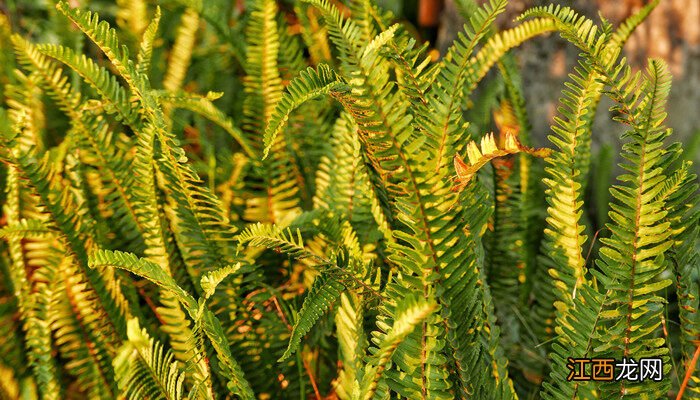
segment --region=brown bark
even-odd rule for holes
[[[440,13],[443,8],[443,0],[419,0],[418,21],[419,25],[423,27],[434,27],[438,25],[440,18]]]

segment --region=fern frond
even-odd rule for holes
[[[285,20],[283,14],[278,14],[276,23],[278,28],[278,33],[280,44],[278,56],[278,65],[281,78],[286,87],[286,82],[290,82],[295,75],[307,68],[307,61],[304,57],[304,47],[301,38],[290,29]]]
[[[227,251],[227,245],[232,240],[234,231],[227,218],[223,215],[218,197],[202,184],[202,180],[188,163],[183,150],[172,135],[166,131],[162,125],[163,118],[157,118],[153,127],[156,132],[149,132],[145,139],[153,133],[160,144],[158,163],[147,154],[153,150],[153,144],[149,143],[143,156],[148,158],[142,162],[158,169],[156,175],[158,183],[170,189],[166,194],[167,206],[170,223],[177,227],[174,232],[178,247],[187,265],[194,273],[194,277],[197,281],[200,274],[214,268],[228,264],[231,256]],[[152,185],[149,181],[149,191],[147,195],[153,208],[157,202]],[[154,107],[154,112],[160,116],[160,108]],[[146,172],[153,170],[147,167]]]
[[[214,293],[218,285],[225,279],[231,275],[238,273],[241,267],[241,263],[236,263],[238,264],[228,266],[214,271],[209,272],[202,277],[200,285],[206,298],[211,297]]]
[[[137,57],[136,69],[138,73],[147,76],[149,72],[152,60],[153,46],[159,26],[161,17],[161,11],[160,6],[157,6],[153,18],[144,31],[141,40]]]
[[[172,92],[179,90],[182,86],[190,63],[200,20],[199,15],[193,8],[187,8],[182,15],[173,47],[170,53],[167,71],[163,82],[163,86],[165,90]]]
[[[546,18],[550,18],[554,21],[561,36],[575,45],[582,49],[590,50],[590,54],[593,59],[602,60],[605,62],[613,62],[619,52],[619,48],[615,49],[617,54],[609,54],[607,45],[612,35],[603,30],[599,32],[599,27],[591,20],[585,16],[580,15],[573,9],[559,5],[551,4],[548,6],[534,7],[521,14],[518,18],[519,21],[535,17]]]
[[[633,130],[626,135],[630,141],[623,146],[623,156],[628,162],[621,166],[628,172],[618,178],[625,184],[612,187],[609,193],[621,203],[611,205],[610,217],[613,223],[607,224],[613,235],[608,239],[600,239],[604,246],[600,251],[599,265],[602,273],[598,277],[606,289],[614,291],[604,306],[604,318],[611,319],[602,343],[595,349],[598,354],[619,357],[628,357],[633,354],[639,357],[658,357],[667,358],[668,348],[662,347],[664,339],[655,338],[654,331],[660,324],[662,298],[654,294],[672,282],[658,277],[665,268],[664,257],[671,245],[669,223],[663,220],[667,212],[663,210],[664,202],[654,198],[663,188],[664,173],[660,165],[665,152],[662,142],[669,132],[662,125],[665,118],[664,106],[670,87],[670,75],[662,61],[651,60],[647,72],[650,80],[634,96],[641,96],[640,103],[630,116]],[[669,382],[638,384],[623,382],[602,386],[603,393],[610,396],[621,396],[632,393],[654,397],[660,396],[668,390]],[[665,373],[671,366],[667,364]]]
[[[494,27],[508,0],[455,0],[466,12],[466,26],[442,58],[398,15],[383,10],[371,0],[251,0],[236,5],[227,0],[171,0],[170,11],[141,0],[118,0],[115,8],[92,4],[107,20],[66,0],[50,10],[48,22],[29,32],[34,37],[61,37],[60,44],[36,45],[11,32],[34,26],[33,5],[17,24],[0,14],[0,71],[16,73],[0,73],[0,162],[0,184],[7,182],[0,236],[0,336],[9,335],[0,350],[0,397],[177,399],[334,397],[341,399],[543,399],[660,398],[677,388],[692,398],[700,389],[699,368],[694,367],[700,323],[697,181],[678,144],[666,146],[665,104],[671,80],[662,62],[653,59],[646,73],[635,71],[620,55],[623,44],[660,1],[652,0],[615,29],[604,17],[599,23],[561,6],[534,7],[503,32]],[[565,86],[550,140],[552,149],[534,148],[514,48],[534,37],[557,31],[582,53]],[[665,365],[663,382],[568,382],[568,359],[660,357]],[[603,93],[613,101],[612,119],[625,124],[622,173],[607,197],[597,193],[607,187],[609,169],[591,159],[592,125]],[[611,209],[609,223],[584,250],[592,233],[585,221]],[[494,122],[502,134],[474,137]],[[593,203],[584,204],[591,183]],[[495,64],[501,76],[489,74]]]
[[[608,302],[609,289],[602,298],[586,279],[582,245],[586,239],[581,221],[582,193],[585,189],[590,161],[590,134],[593,117],[602,93],[607,70],[619,53],[620,49],[635,28],[658,3],[652,2],[622,24],[612,37],[605,25],[599,34],[593,23],[569,9],[551,7],[534,13],[538,16],[554,17],[566,32],[562,35],[587,51],[589,60],[580,64],[570,76],[572,81],[564,92],[565,98],[561,100],[560,117],[555,118],[554,134],[550,139],[560,148],[549,161],[552,166],[547,169],[549,176],[545,181],[549,187],[547,194],[550,205],[544,252],[549,255],[545,268],[551,267],[550,272],[556,280],[557,300],[552,300],[551,289],[542,288],[539,302],[556,301],[559,342],[554,348],[553,358],[555,365],[552,370],[552,384],[547,384],[545,395],[549,398],[559,398],[592,397],[594,389],[582,383],[564,383],[560,371],[566,363],[566,356],[591,357],[595,344],[575,330],[587,325],[584,332],[595,332],[602,324],[603,304]],[[539,316],[551,322],[551,317]],[[632,83],[628,87],[633,89],[637,85]]]
[[[448,138],[452,138],[456,142],[457,130],[463,130],[461,119],[457,117],[461,104],[461,100],[465,94],[465,85],[470,91],[476,83],[470,64],[474,63],[471,58],[474,51],[479,42],[488,32],[497,16],[505,10],[507,1],[501,0],[490,0],[481,7],[475,8],[473,14],[469,16],[468,24],[464,24],[464,32],[460,32],[457,38],[450,48],[428,93],[429,108],[423,112],[438,113],[431,118],[427,118],[427,114],[419,113],[418,122],[429,138],[435,142],[431,145],[436,148],[436,155],[434,159],[436,170],[441,169],[451,157],[450,151],[452,143],[447,143]],[[501,58],[497,54],[494,59]]]
[[[118,113],[120,119],[124,120],[127,125],[134,127],[138,127],[137,116],[129,99],[131,95],[120,85],[115,76],[104,68],[99,66],[93,61],[83,55],[79,55],[72,49],[58,45],[47,44],[38,46],[38,50],[43,54],[53,58],[66,65],[76,72],[89,84],[93,87],[103,100],[108,102],[111,107]]]
[[[0,345],[0,365],[8,370],[1,373],[6,377],[8,384],[5,388],[0,390],[12,391],[15,376],[16,377],[26,376],[30,367],[27,361],[26,353],[24,343],[24,335],[22,331],[22,322],[19,309],[19,302],[16,298],[20,292],[13,286],[15,279],[11,270],[13,260],[8,246],[5,246],[3,254],[5,258],[0,265],[0,275],[4,281],[0,286],[0,333],[5,339]],[[11,243],[7,238],[8,245]],[[3,211],[7,212],[7,208]]]
[[[59,1],[56,5],[57,10],[67,17],[101,49],[108,58],[117,71],[127,82],[131,88],[143,88],[143,82],[137,74],[133,63],[129,58],[129,52],[126,46],[119,43],[116,31],[110,27],[108,23],[100,20],[98,15],[90,11],[85,11],[75,8],[71,8],[69,4],[63,1]]]
[[[81,102],[81,98],[80,94],[72,90],[67,78],[61,74],[56,63],[52,62],[48,59],[38,50],[36,46],[17,35],[11,37],[19,61],[30,71],[38,73],[42,77],[42,81],[51,88],[49,92],[57,99],[61,109],[73,118],[77,118],[77,110]]]
[[[169,96],[165,94],[158,96],[163,102],[176,108],[186,109],[196,113],[210,120],[225,130],[241,147],[248,156],[253,159],[257,158],[258,154],[253,148],[248,139],[234,123],[234,121],[217,107],[213,103],[209,98],[185,93],[179,93]]]
[[[123,346],[114,360],[114,367],[121,393],[128,399],[140,399],[144,398],[174,400],[183,399],[183,386],[185,375],[178,367],[170,351],[166,352],[161,344],[149,336],[145,328],[141,329],[137,318],[127,321],[127,331],[128,341]]]
[[[387,81],[386,63],[374,58],[377,50],[389,42],[391,29],[375,37],[374,41],[366,46],[357,62],[346,62],[344,66],[354,76],[361,76],[363,80],[353,80],[353,95],[339,96],[339,100],[354,117],[359,128],[360,136],[372,167],[381,174],[392,200],[396,201],[397,215],[405,226],[409,227],[409,232],[393,231],[398,245],[392,245],[390,260],[401,266],[405,274],[421,276],[421,282],[410,281],[420,286],[429,297],[431,281],[439,278],[432,273],[440,265],[444,268],[457,266],[468,251],[450,251],[455,248],[464,249],[461,245],[455,245],[457,231],[445,226],[440,216],[449,208],[449,199],[442,200],[446,186],[440,181],[444,175],[429,175],[420,163],[413,163],[414,158],[423,160],[432,158],[429,154],[418,155],[424,140],[417,137],[410,123],[410,114],[406,111],[409,103],[399,95],[392,96]],[[436,355],[442,350],[443,342],[437,339],[442,331],[444,322],[436,318],[425,325],[422,334],[427,335],[423,341],[418,335],[410,340],[417,346],[422,346],[426,357],[421,360],[424,366],[420,370],[402,364],[400,368],[408,368],[404,371],[391,371],[391,388],[409,397],[417,395],[421,391],[419,382],[431,386],[427,390],[438,396],[445,395],[449,383],[438,374],[420,377],[423,371],[444,368],[440,365],[446,360]],[[343,36],[342,20],[320,4],[327,19],[335,19],[336,33]],[[427,326],[439,326],[439,331],[428,333]],[[348,37],[342,38],[345,44],[353,42]],[[383,106],[391,104],[391,113]],[[406,373],[412,374],[413,378],[405,378]],[[353,61],[351,53],[347,60]],[[529,32],[525,29],[517,32]]]
[[[349,5],[350,11],[353,21],[355,21],[359,27],[362,33],[361,38],[363,42],[370,42],[377,34],[373,19],[372,10],[374,6],[370,0],[352,0]]]
[[[697,246],[700,239],[700,204],[697,200],[698,187],[697,176],[690,172],[691,162],[683,162],[665,182],[664,189],[656,197],[665,200],[665,207],[668,211],[666,218],[671,224],[671,229],[673,233],[673,244],[669,251],[669,258],[677,278],[676,282],[679,308],[679,318],[681,325],[681,364],[684,368],[678,371],[687,371],[693,367],[692,360],[698,344],[697,340],[700,335],[700,296],[700,251]],[[696,366],[689,378],[687,390],[691,396],[700,394],[700,372]]]
[[[146,2],[142,0],[117,0],[117,4],[119,7],[117,14],[117,19],[120,27],[127,28],[129,32],[135,35],[140,35],[147,29]]]
[[[52,339],[48,316],[49,298],[43,294],[39,295],[31,293],[36,289],[48,290],[46,283],[41,281],[36,288],[32,288],[32,282],[28,279],[26,261],[21,239],[17,237],[7,237],[11,260],[8,277],[17,298],[22,328],[25,333],[25,343],[29,364],[34,372],[39,391],[45,399],[58,399],[62,397],[62,390],[56,361],[52,356]],[[3,210],[8,219],[8,224],[18,224],[20,220],[20,198],[19,173],[15,168],[11,167],[8,172],[6,189],[7,195],[7,201],[4,205]]]
[[[275,15],[278,9],[276,3],[270,0],[260,0],[255,3],[246,32],[252,40],[247,50],[246,75],[244,80],[245,90],[248,95],[244,100],[243,109],[244,116],[243,129],[248,135],[257,152],[262,153],[265,145],[263,139],[265,128],[270,122],[275,110],[275,106],[282,97],[283,88],[278,61],[280,50],[280,43]],[[259,174],[265,185],[261,188],[254,188],[254,197],[247,201],[248,208],[243,218],[253,221],[277,223],[286,223],[300,212],[301,193],[307,186],[303,172],[303,167],[295,156],[295,143],[290,136],[279,136],[271,144],[273,157],[262,164]]]
[[[72,252],[88,279],[93,291],[100,297],[101,303],[110,318],[112,327],[121,336],[125,328],[125,319],[128,313],[128,304],[121,293],[110,290],[110,283],[114,279],[107,274],[103,274],[98,270],[92,270],[88,267],[87,252],[95,246],[94,238],[89,234],[94,222],[86,208],[86,203],[68,187],[64,187],[49,157],[49,152],[40,158],[31,147],[24,153],[21,146],[14,146],[15,150],[11,161],[36,191],[56,227],[60,230],[66,248]],[[19,130],[25,122],[21,120],[16,122]],[[27,140],[21,136],[19,140]]]
[[[275,105],[282,96],[282,84],[277,63],[277,57],[279,49],[279,38],[277,34],[276,22],[274,17],[277,7],[274,2],[267,0],[260,0],[255,2],[255,7],[252,11],[251,22],[248,26],[248,36],[254,41],[249,45],[247,57],[248,73],[247,81],[249,85],[248,89],[251,94],[251,99],[255,99],[261,103],[255,110],[248,111],[259,113],[258,115],[249,115],[248,117],[261,123],[259,131],[263,131],[265,124],[271,119]]]
[[[385,327],[385,333],[378,333],[371,339],[375,346],[370,349],[372,355],[367,369],[364,373],[361,385],[359,398],[367,400],[374,398],[378,386],[389,363],[397,348],[405,338],[409,335],[437,308],[436,304],[428,302],[418,295],[407,295],[402,302],[396,305],[396,318],[394,324]]]
[[[361,39],[362,31],[352,19],[345,19],[339,9],[330,0],[303,0],[303,2],[311,5],[319,9],[323,15],[326,27],[328,30],[328,36],[330,40],[338,49],[340,53],[339,58],[342,63],[348,65],[357,65],[354,59],[363,46]]]
[[[458,385],[455,389],[463,396],[487,397],[493,394],[507,398],[513,396],[509,391],[511,384],[504,370],[507,366],[502,357],[495,354],[495,347],[498,343],[498,333],[495,326],[490,296],[485,278],[483,246],[481,238],[492,210],[484,188],[475,184],[466,187],[459,200],[463,204],[457,209],[463,221],[469,221],[454,235],[459,235],[459,242],[467,251],[444,257],[443,277],[438,283],[443,316],[446,322],[446,337],[453,354],[450,354]],[[473,374],[475,370],[489,371],[489,374]]]
[[[331,46],[328,33],[328,29],[321,23],[319,15],[309,11],[309,4],[297,3],[294,6],[294,10],[299,20],[301,31],[301,38],[305,46],[308,50],[312,64],[316,65],[331,62],[332,58]]]
[[[294,324],[288,346],[285,352],[278,362],[283,362],[296,352],[300,344],[301,340],[311,329],[318,319],[330,309],[338,299],[345,287],[340,281],[336,280],[331,276],[323,274],[316,278],[310,289]]]
[[[413,114],[418,118],[421,114],[428,106],[428,100],[426,94],[429,90],[434,79],[434,75],[438,73],[440,64],[431,64],[431,57],[425,54],[428,47],[427,42],[418,48],[415,39],[409,36],[399,29],[394,39],[388,43],[388,47],[384,56],[393,62],[396,69],[396,79],[398,87],[415,107]]]
[[[653,62],[650,71],[652,83],[647,85],[638,74],[633,75],[623,60],[616,68],[612,67],[619,49],[610,48],[606,32],[596,35],[596,28],[590,21],[568,9],[549,8],[535,12],[537,16],[547,15],[556,19],[565,38],[583,50],[587,59],[612,87],[612,98],[620,104],[618,108],[623,114],[621,121],[630,124],[634,130],[631,135],[634,143],[625,145],[624,150],[636,153],[625,157],[633,163],[623,166],[632,173],[620,177],[632,187],[617,187],[611,190],[613,196],[628,204],[637,205],[633,208],[614,206],[610,216],[618,226],[611,239],[602,240],[608,247],[601,249],[601,267],[608,277],[598,276],[608,291],[615,293],[604,300],[601,318],[619,318],[619,322],[611,327],[608,335],[596,339],[605,343],[596,348],[596,352],[612,356],[627,356],[633,352],[663,356],[666,349],[658,347],[664,342],[651,337],[642,338],[652,333],[657,325],[652,317],[645,320],[646,328],[632,324],[636,317],[629,305],[640,297],[643,303],[651,302],[649,310],[654,309],[653,301],[660,301],[651,294],[669,283],[665,281],[647,285],[646,289],[628,289],[654,279],[654,275],[659,273],[658,264],[665,250],[663,230],[663,224],[657,226],[660,217],[649,217],[641,220],[634,215],[659,215],[661,202],[654,202],[645,192],[655,193],[661,189],[657,182],[664,177],[658,173],[658,157],[665,152],[658,147],[665,134],[658,126],[665,117],[659,110],[668,90],[668,79],[664,78],[658,63]],[[619,385],[602,385],[607,395],[623,395],[628,392],[640,393],[646,391],[648,396],[656,396],[665,391],[665,384],[628,387],[623,383]],[[623,296],[615,295],[618,288],[626,288],[630,297],[625,300]],[[660,245],[646,249],[639,248],[654,243]]]
[[[48,321],[48,306],[45,302],[35,298],[29,301],[29,306],[24,310],[25,314],[23,327],[25,332],[29,363],[33,370],[36,378],[39,390],[43,398],[50,399],[58,399],[62,398],[62,388],[59,381],[58,366],[52,355],[51,338],[51,333]],[[36,289],[41,289],[44,293],[48,292],[46,285],[38,285]],[[32,297],[27,296],[29,300]]]
[[[172,277],[167,274],[160,266],[154,263],[130,253],[126,253],[119,251],[97,250],[90,255],[89,264],[91,268],[106,267],[120,268],[147,279],[162,288],[174,294],[178,300],[190,310],[197,309],[197,304],[192,296],[179,287]]]
[[[589,358],[597,351],[595,347],[597,343],[596,336],[605,322],[604,315],[604,304],[608,302],[613,290],[609,290],[603,294],[599,293],[591,284],[583,283],[578,289],[574,298],[567,301],[558,301],[554,304],[557,308],[557,321],[556,332],[559,336],[553,345],[550,357],[554,363],[550,373],[551,380],[543,382],[542,397],[546,399],[580,399],[597,398],[595,388],[588,382],[567,382],[568,369],[566,367],[569,358]]]
[[[383,237],[385,241],[392,242],[393,238],[387,218],[390,212],[383,208],[379,201],[377,193],[378,188],[371,184],[371,178],[363,160],[361,147],[356,126],[348,114],[343,114],[336,120],[331,137],[332,153],[322,156],[316,175],[316,194],[314,198],[314,204],[318,207],[342,212],[351,223],[362,240],[372,241],[371,237],[375,235],[375,228]]]
[[[294,79],[287,88],[280,101],[276,103],[274,112],[271,116],[264,135],[264,143],[263,158],[267,157],[270,150],[277,136],[281,131],[288,120],[289,116],[293,110],[309,100],[321,95],[339,93],[347,91],[348,87],[328,65],[321,64],[315,70],[310,67],[306,70],[300,72],[299,76]]]
[[[555,24],[551,19],[542,19],[527,21],[531,24],[522,24],[493,36],[486,42],[476,55],[470,56],[474,45],[469,45],[466,38],[459,39],[456,43],[453,57],[458,64],[448,63],[444,66],[433,87],[434,94],[429,94],[432,103],[430,109],[440,112],[440,116],[434,123],[432,119],[419,119],[418,121],[431,140],[431,146],[436,149],[436,156],[433,160],[436,171],[444,168],[453,157],[453,148],[458,139],[468,140],[468,137],[459,137],[458,132],[463,132],[465,128],[457,116],[456,110],[461,106],[461,99],[466,86],[467,93],[475,88],[489,70],[507,51],[531,38],[554,30]],[[449,88],[451,93],[443,93],[444,88]],[[461,83],[454,85],[455,80]]]
[[[546,148],[536,149],[527,147],[522,145],[515,134],[511,132],[506,132],[503,138],[500,148],[496,143],[493,133],[485,135],[481,140],[480,145],[481,151],[473,140],[467,146],[467,152],[469,164],[466,164],[459,155],[455,156],[454,161],[458,184],[453,190],[460,190],[467,185],[479,169],[489,162],[498,157],[524,152],[533,156],[545,158],[551,154],[551,150]]]
[[[197,326],[193,327],[187,316],[188,310],[183,307],[174,294],[163,289],[160,294],[160,302],[163,306],[155,308],[161,323],[160,330],[167,334],[175,358],[184,369],[186,376],[186,382],[192,384],[194,393],[198,396],[208,399],[213,398],[212,375],[206,357],[206,350],[197,333]]]
[[[586,273],[583,246],[588,237],[584,234],[585,228],[581,220],[584,188],[590,156],[589,146],[591,134],[590,127],[603,87],[597,74],[582,63],[570,76],[571,82],[566,83],[566,89],[562,91],[564,97],[560,99],[559,115],[555,117],[552,127],[553,134],[548,139],[556,146],[552,156],[545,160],[550,165],[545,168],[547,175],[543,180],[547,187],[545,194],[548,203],[545,236],[542,246],[543,256],[536,275],[541,277],[535,281],[533,289],[539,294],[535,301],[533,314],[547,323],[537,325],[538,335],[542,340],[547,340],[552,336],[556,301],[563,301],[558,311],[566,316],[569,312],[578,313],[577,309],[566,306],[575,295],[581,286],[586,284]],[[554,277],[556,284],[552,286],[544,283],[543,279],[550,275]],[[581,354],[588,354],[586,349]],[[595,303],[589,306],[595,308]]]
[[[57,265],[57,274],[49,294],[52,304],[48,320],[56,338],[56,344],[61,354],[67,361],[65,367],[70,374],[75,377],[80,388],[92,398],[101,399],[112,399],[116,390],[111,363],[118,340],[110,331],[108,324],[109,319],[100,308],[96,294],[91,291],[84,274],[75,266],[73,258],[67,257]]]
[[[17,36],[13,36],[13,40],[18,57],[24,61],[25,67],[41,77],[40,83],[71,119],[78,144],[82,151],[94,154],[99,166],[108,177],[104,183],[104,190],[110,194],[104,194],[110,203],[114,204],[113,210],[127,210],[128,212],[119,211],[115,212],[115,218],[118,222],[115,231],[121,232],[126,242],[138,241],[139,232],[143,232],[135,213],[135,207],[131,204],[133,195],[129,187],[132,179],[126,160],[115,153],[107,123],[99,117],[93,117],[88,113],[80,112],[80,94],[75,91],[68,82],[68,77],[62,74],[57,64],[46,57],[33,45]]]
[[[409,105],[399,94],[392,94],[387,71],[389,64],[379,56],[380,50],[391,40],[398,26],[393,26],[380,34],[366,46],[361,54],[352,55],[355,67],[351,73],[362,77],[362,79],[354,79],[352,83],[353,90],[346,95],[340,95],[336,97],[354,118],[360,133],[360,138],[364,145],[371,163],[383,179],[383,183],[392,194],[402,193],[409,189],[400,186],[399,182],[414,188],[417,182],[415,166],[410,165],[405,153],[407,149],[416,149],[420,144],[420,140],[416,140],[410,120],[411,116],[406,111]]]
[[[220,322],[214,314],[208,310],[201,312],[197,301],[180,287],[160,266],[144,259],[140,259],[132,254],[116,251],[98,250],[90,256],[90,267],[114,267],[126,270],[147,279],[175,296],[178,301],[184,306],[187,312],[193,319],[201,321],[203,329],[217,353],[219,362],[219,370],[226,380],[228,389],[245,399],[250,399],[254,397],[249,385],[245,379],[242,371],[233,357],[225,334]]]
[[[44,221],[33,219],[22,219],[15,223],[7,224],[6,226],[0,229],[0,239],[18,239],[42,237],[50,232]]]
[[[220,322],[212,312],[207,310],[204,313],[202,320],[202,328],[206,334],[218,356],[219,367],[222,374],[227,380],[227,388],[242,399],[247,400],[251,400],[255,398],[254,394],[241,369],[233,357],[225,332]]]
[[[45,141],[42,134],[45,127],[45,117],[44,110],[39,101],[42,92],[38,85],[40,79],[38,74],[33,73],[27,76],[18,71],[17,75],[18,85],[7,85],[7,103],[9,107],[7,111],[7,124],[4,138],[7,142],[3,154],[3,160],[10,163],[14,156],[13,152],[29,151],[35,148],[39,151],[45,150]]]
[[[318,259],[321,258],[304,247],[300,231],[293,232],[288,227],[286,230],[275,225],[269,225],[258,223],[249,226],[237,236],[240,244],[249,244],[253,246],[258,246],[275,249],[297,259],[306,258]]]
[[[335,316],[336,330],[338,334],[339,358],[344,367],[338,372],[338,381],[333,385],[339,397],[344,400],[350,400],[355,393],[359,393],[359,384],[364,370],[363,359],[368,344],[363,325],[363,311],[360,299],[351,292],[340,293],[340,303]]]
[[[652,0],[622,22],[611,37],[609,45],[622,47],[640,24],[645,21],[652,11],[657,7],[661,0]]]
[[[532,127],[529,120],[526,108],[526,100],[524,96],[522,85],[522,78],[517,68],[516,60],[513,54],[507,53],[498,63],[498,69],[504,81],[505,90],[508,101],[507,103],[512,107],[512,112],[519,130],[519,136],[523,144],[529,145],[531,141],[530,132]]]

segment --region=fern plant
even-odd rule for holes
[[[663,60],[650,59],[645,71],[635,71],[621,55],[624,43],[659,3],[654,0],[616,28],[603,18],[598,23],[559,5],[526,10],[511,29],[499,30],[495,23],[508,1],[458,2],[467,23],[450,48],[439,58],[407,22],[367,0],[323,0],[226,2],[120,0],[113,4],[95,0],[83,8],[61,1],[40,12],[51,14],[51,26],[29,31],[0,13],[1,95],[0,121],[3,194],[0,302],[0,398],[253,399],[311,398],[368,399],[581,399],[700,398],[700,292],[700,213],[697,178],[681,144],[668,142],[673,130],[664,126],[671,79]],[[531,131],[516,55],[522,42],[556,32],[581,51],[580,59],[566,83],[547,143],[538,143]],[[615,119],[626,126],[617,181],[596,181],[591,127],[603,95],[612,100]],[[571,379],[577,374],[593,374],[592,366],[576,371],[576,360],[605,359],[620,362],[660,359],[659,379]],[[607,227],[591,237],[588,211],[607,212]],[[585,192],[603,187],[611,201],[589,201]],[[67,33],[58,40],[46,40],[51,30]]]

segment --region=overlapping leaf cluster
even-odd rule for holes
[[[116,29],[95,13],[59,1],[55,7],[68,34],[63,42],[37,45],[29,33],[12,33],[8,19],[0,15],[0,59],[13,63],[15,70],[3,76],[0,155],[4,166],[0,323],[0,398],[182,399],[253,398],[430,399],[496,399],[661,398],[670,392],[699,393],[700,373],[694,366],[700,332],[697,180],[680,144],[668,144],[665,107],[671,79],[662,60],[650,60],[645,72],[635,72],[620,55],[625,41],[656,5],[654,1],[615,29],[605,20],[600,25],[562,6],[526,10],[512,28],[500,31],[494,25],[508,1],[459,2],[468,23],[444,56],[436,61],[400,19],[369,1],[302,0],[290,3],[255,0],[238,9],[221,0],[168,2],[162,9],[142,0],[117,1]],[[555,31],[581,50],[581,58],[566,84],[547,148],[534,149],[513,49],[529,39]],[[621,152],[623,172],[611,188],[610,219],[599,250],[589,251],[585,197],[591,169],[591,128],[601,96],[612,98],[617,119],[628,127]],[[567,358],[637,358],[662,357],[665,377],[661,382],[568,382]],[[498,132],[486,132],[492,111]],[[485,109],[486,118],[471,118]]]

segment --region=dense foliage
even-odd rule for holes
[[[656,5],[654,1],[616,28],[605,20],[593,21],[564,6],[528,9],[509,30],[498,31],[494,24],[508,0],[457,1],[469,23],[442,58],[420,43],[412,26],[367,0],[231,1],[164,0],[159,7],[147,0],[94,1],[86,4],[59,2],[46,8],[31,1],[15,4],[0,19],[0,131],[4,189],[0,256],[0,399],[49,399],[279,399],[288,398],[527,399],[700,398],[700,314],[700,212],[697,179],[680,143],[671,143],[664,105],[672,82],[664,61],[652,59],[644,71],[635,72],[620,54],[625,41]],[[527,40],[556,31],[581,52],[564,90],[546,147],[533,144],[514,49]],[[568,358],[638,358],[661,357],[663,380],[597,382],[568,380]],[[613,185],[594,177],[613,167],[591,159],[592,124],[603,95],[615,102],[610,114],[625,127],[619,176]]]

